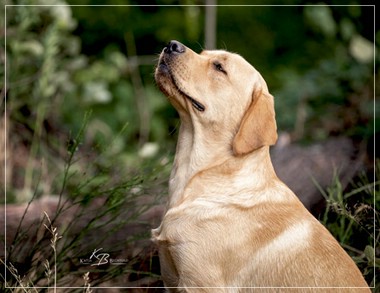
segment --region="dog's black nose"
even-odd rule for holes
[[[184,53],[185,51],[186,50],[184,45],[177,41],[173,40],[168,43],[168,45],[164,48],[164,52],[168,54],[175,53]]]

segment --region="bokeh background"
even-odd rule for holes
[[[373,272],[378,261],[378,240],[375,236],[376,206],[379,200],[376,158],[374,152],[376,130],[377,98],[379,59],[377,53],[380,33],[375,24],[374,6],[364,1],[353,0],[343,4],[339,1],[248,1],[202,0],[112,1],[81,0],[23,1],[10,0],[5,2],[1,25],[5,24],[1,39],[2,83],[0,167],[3,217],[6,229],[3,234],[4,284],[19,286],[33,281],[34,286],[53,286],[53,279],[61,286],[83,286],[82,274],[89,271],[91,286],[116,287],[161,287],[156,253],[149,243],[149,230],[158,225],[164,206],[167,181],[173,157],[179,120],[175,111],[156,87],[153,74],[159,53],[168,41],[176,39],[199,53],[203,49],[226,49],[240,54],[261,72],[275,98],[276,114],[280,140],[273,153],[278,172],[293,189],[311,193],[303,202],[333,233],[357,261],[369,284],[374,285]],[[108,253],[126,260],[124,265],[85,266],[79,260],[90,256],[93,250],[100,247]],[[54,250],[49,245],[50,231],[42,225],[48,220],[42,211],[47,213],[62,237]],[[50,260],[51,272],[56,272],[55,277],[46,278],[45,258]],[[136,289],[136,292],[160,291],[156,289]]]

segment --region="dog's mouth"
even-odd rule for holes
[[[199,102],[195,99],[190,96],[186,93],[179,87],[177,82],[168,65],[161,59],[160,63],[159,64],[159,70],[169,75],[172,82],[172,83],[177,91],[183,96],[190,101],[193,107],[197,110],[201,112],[205,111],[205,106],[201,103]]]

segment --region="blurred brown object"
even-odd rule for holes
[[[306,146],[302,146],[290,143],[290,139],[287,134],[281,134],[275,147],[273,147],[271,154],[273,164],[279,178],[287,184],[309,210],[313,210],[313,207],[324,200],[322,195],[317,186],[317,184],[324,189],[330,185],[335,175],[338,177],[343,187],[344,188],[364,166],[364,155],[358,150],[350,139],[343,137],[333,137],[323,142]]]

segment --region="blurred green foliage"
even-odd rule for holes
[[[345,6],[307,6],[302,6],[302,1],[285,1],[289,6],[248,6],[232,5],[227,1],[220,0],[217,4],[226,5],[217,7],[217,47],[236,52],[242,55],[260,71],[267,81],[272,92],[275,96],[279,128],[294,133],[294,139],[324,139],[330,135],[342,134],[356,136],[370,137],[373,132],[372,90],[373,86],[373,43],[374,31],[373,7],[359,6],[360,2]],[[159,53],[164,43],[175,38],[197,51],[203,50],[205,11],[205,7],[197,6],[157,6],[153,7],[141,6],[145,2],[129,1],[134,6],[122,7],[96,7],[74,8],[73,12],[79,22],[76,32],[84,41],[83,52],[96,56],[104,53],[104,47],[112,42],[125,54],[129,55],[125,42],[125,33],[133,33],[136,46],[135,51],[139,55],[150,55]],[[157,5],[198,4],[205,4],[201,1],[153,1]],[[148,84],[151,75],[143,69],[144,78]],[[99,19],[92,17],[96,10],[100,11]],[[235,4],[256,4],[245,0]],[[89,5],[98,3],[88,0],[83,2]]]
[[[6,8],[7,68],[7,105],[11,133],[18,133],[11,140],[15,145],[21,142],[30,152],[27,166],[16,170],[22,182],[15,184],[18,189],[25,185],[32,190],[32,182],[36,180],[33,170],[38,169],[38,161],[42,154],[51,153],[50,163],[62,170],[62,163],[56,161],[65,151],[66,142],[80,130],[85,113],[92,112],[88,122],[84,150],[107,150],[106,154],[118,164],[134,168],[146,155],[144,147],[151,150],[149,156],[164,155],[174,150],[174,132],[178,125],[177,114],[156,87],[153,78],[154,67],[162,47],[171,39],[177,39],[197,51],[202,51],[204,42],[205,8],[202,1],[113,1],[113,6],[95,6],[101,4],[97,0],[68,1],[69,6],[62,0],[54,0],[46,6],[21,6],[27,4],[45,4],[44,1],[12,0],[6,4],[23,4]],[[292,133],[293,139],[306,141],[324,139],[331,135],[346,135],[363,140],[371,138],[374,133],[373,86],[379,60],[374,60],[374,30],[373,7],[359,6],[303,6],[303,1],[288,1],[291,6],[217,6],[217,47],[240,53],[262,73],[275,97],[278,129]],[[229,4],[228,1],[220,0],[218,4]],[[235,4],[252,4],[241,1]]]

